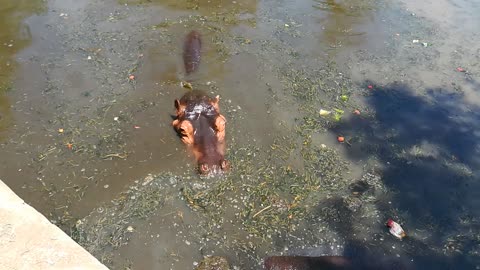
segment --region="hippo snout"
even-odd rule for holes
[[[225,160],[223,160],[217,164],[211,164],[205,163],[199,164],[199,172],[201,175],[208,176],[221,175],[228,171],[230,167],[229,162]]]

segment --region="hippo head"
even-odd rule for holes
[[[198,164],[198,170],[201,175],[209,176],[222,174],[229,169],[229,164],[225,159],[225,143],[223,139],[224,134],[222,135],[222,139],[219,139],[218,133],[215,124],[217,121],[201,115],[192,123],[194,131],[192,148]]]
[[[229,169],[229,163],[224,159],[225,153],[225,130],[226,120],[224,116],[219,113],[219,97],[211,98],[199,91],[191,91],[183,96],[180,100],[175,100],[175,105],[177,117],[173,122],[173,125],[185,144],[191,146],[196,160],[198,164],[198,170],[201,175],[209,176],[222,174]]]

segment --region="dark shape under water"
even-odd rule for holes
[[[200,34],[196,31],[191,31],[187,36],[184,45],[183,57],[185,69],[187,75],[194,72],[198,69],[200,63],[201,55],[201,41]]]
[[[385,261],[381,260],[378,261],[374,260],[367,261],[362,259],[362,261],[350,259],[344,256],[320,256],[316,257],[300,256],[272,256],[265,259],[264,264],[264,269],[267,270],[404,270],[409,269],[405,265],[394,260],[389,260]]]

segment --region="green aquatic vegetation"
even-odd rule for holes
[[[130,188],[126,191],[122,193],[109,205],[100,206],[88,216],[77,221],[70,234],[73,239],[89,251],[98,257],[102,257],[106,256],[111,248],[118,248],[128,243],[130,236],[133,231],[131,224],[135,224],[135,220],[144,220],[148,218],[163,205],[168,197],[169,190],[162,185],[162,183],[173,181],[175,177],[169,174],[164,174],[157,177],[155,182],[151,176],[146,178],[144,182]]]
[[[339,109],[334,108],[336,109],[334,109],[335,113],[333,115],[333,119],[338,122],[338,120],[339,122],[344,114],[344,111]]]

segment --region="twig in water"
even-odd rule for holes
[[[116,154],[109,154],[105,156],[101,157],[104,159],[111,157],[115,157],[123,159],[126,159],[128,157],[128,153],[127,155],[126,153],[122,155],[123,154],[114,153]]]
[[[268,206],[262,209],[258,212],[255,214],[254,214],[252,218],[254,218],[263,212],[271,208],[271,205]]]

